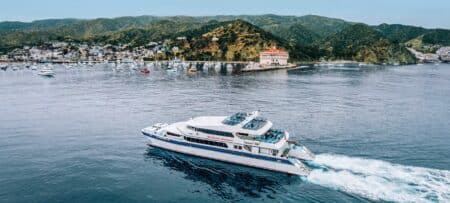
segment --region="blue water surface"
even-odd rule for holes
[[[74,70],[56,66],[55,78],[45,78],[28,69],[0,71],[0,202],[259,202],[335,202],[416,201],[444,202],[450,198],[450,65],[446,64],[433,65],[359,68],[323,68],[304,71],[277,71],[232,75],[199,72],[193,76],[182,72],[173,73],[152,69],[150,75],[143,75],[138,72],[126,72],[116,73],[107,67],[98,67],[89,71],[83,68]],[[279,128],[288,130],[298,140],[318,155],[318,164],[327,167],[331,171],[315,170],[309,178],[302,178],[187,156],[148,147],[146,138],[140,134],[140,129],[158,122],[174,122],[202,115],[229,115],[236,112],[259,110]]]

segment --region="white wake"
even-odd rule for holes
[[[324,154],[319,154],[316,158],[313,164],[317,164],[323,167],[322,169],[313,169],[308,179],[310,182],[364,197],[369,199],[399,202],[450,202],[450,171],[400,165],[378,160],[374,160],[350,157],[340,155]]]

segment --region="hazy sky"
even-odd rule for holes
[[[262,14],[296,15],[298,16],[312,14],[340,18],[351,21],[369,23],[367,24],[394,23],[417,25],[432,28],[437,27],[450,28],[450,0],[0,0],[0,21],[28,21],[51,18],[91,18],[148,15],[168,16],[173,15],[188,15],[192,16],[211,15]]]

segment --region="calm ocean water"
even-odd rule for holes
[[[168,74],[163,71],[154,70],[147,76],[136,73],[115,73],[105,67],[94,70],[69,70],[59,67],[54,78],[43,78],[30,70],[0,71],[0,202],[235,202],[366,202],[379,201],[450,202],[450,65],[436,65],[385,67],[365,69],[341,68],[306,71],[278,71],[238,75],[198,74],[194,76],[183,74]],[[250,111],[259,110],[278,127],[287,130],[319,156],[315,162],[319,167],[307,178],[291,177],[281,174],[222,163],[149,148],[139,129],[157,122],[173,122],[201,115],[227,115],[237,111]]]

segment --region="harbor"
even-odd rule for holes
[[[255,72],[263,72],[284,70],[289,71],[303,71],[327,69],[357,69],[364,68],[369,70],[381,67],[390,67],[388,66],[383,66],[369,65],[361,63],[331,63],[299,64],[291,64],[283,66],[273,65],[275,66],[261,66],[257,63],[249,62],[221,62],[199,61],[187,61],[173,60],[171,61],[165,61],[137,62],[133,61],[123,62],[89,62],[67,63],[0,63],[0,72],[23,72],[25,71],[34,72],[39,75],[44,76],[54,77],[56,71],[66,71],[74,73],[84,71],[105,71],[117,74],[137,74],[148,75],[154,72],[162,72],[173,75],[196,75],[200,74],[219,75],[237,75]]]
[[[169,60],[146,61],[144,55],[138,55],[134,53],[122,54],[117,54],[126,57],[110,61],[104,58],[102,54],[99,54],[98,47],[87,52],[92,55],[97,57],[88,57],[84,60],[76,60],[68,58],[64,55],[63,57],[53,53],[54,52],[43,54],[53,56],[49,58],[42,56],[43,51],[34,51],[29,48],[25,48],[24,50],[29,50],[28,54],[9,57],[9,60],[4,60],[1,66],[4,71],[8,68],[7,62],[17,62],[20,64],[25,64],[25,67],[36,66],[37,63],[42,64],[63,64],[66,68],[71,68],[76,66],[85,65],[92,67],[95,65],[109,65],[113,64],[112,70],[117,71],[124,71],[125,69],[136,70],[142,70],[154,67],[158,67],[172,71],[183,71],[194,72],[199,71],[208,72],[213,70],[217,72],[228,72],[232,73],[265,71],[272,70],[287,69],[297,67],[297,65],[292,63],[288,63],[289,55],[287,51],[273,47],[273,48],[260,52],[259,62],[249,61],[187,61],[176,58]],[[62,43],[55,43],[53,47],[63,47],[68,45]],[[29,53],[39,52],[41,55],[36,56]],[[12,63],[11,68],[16,67]],[[116,54],[113,55],[117,58]]]

